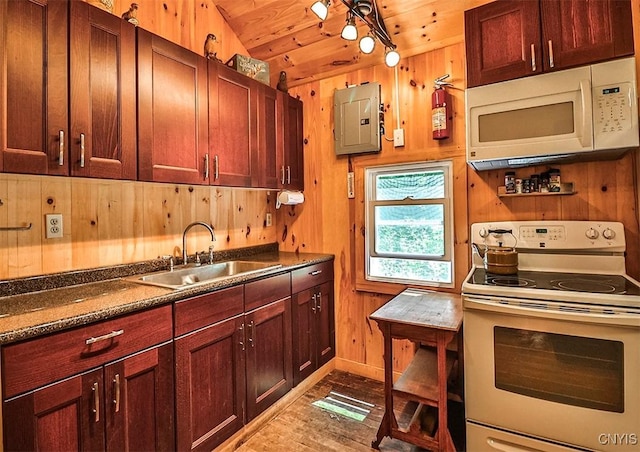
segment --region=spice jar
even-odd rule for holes
[[[508,193],[516,193],[515,180],[515,172],[506,172],[505,175],[505,192]]]
[[[549,172],[549,191],[552,192],[559,192],[561,191],[561,187],[560,170],[558,169],[550,169]]]
[[[539,192],[540,188],[540,176],[537,174],[532,174],[530,178],[530,188],[531,192]]]
[[[549,174],[548,172],[544,172],[540,174],[540,182],[539,191],[542,192],[549,192]]]

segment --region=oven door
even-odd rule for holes
[[[601,450],[638,450],[640,436],[640,312],[629,312],[623,309],[608,309],[606,313],[582,312],[588,309],[560,303],[502,299],[498,297],[464,295],[464,300],[466,417],[468,421],[573,446]]]

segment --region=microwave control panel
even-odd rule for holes
[[[594,98],[593,96],[594,108],[595,132],[597,134],[617,133],[628,130],[632,127],[632,104],[630,101],[632,90],[629,82],[625,82],[610,86],[602,86],[594,87]]]
[[[625,58],[597,64],[591,66],[592,84],[592,96],[594,147],[598,149],[620,149],[636,147],[640,144],[638,129],[638,110],[636,88],[636,77],[635,58]]]

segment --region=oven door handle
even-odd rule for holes
[[[532,452],[535,450],[528,447],[515,444],[510,442],[497,439],[492,437],[488,437],[486,441],[487,445],[493,450],[505,452]]]
[[[615,307],[607,308],[611,314],[593,312],[583,311],[580,306],[574,306],[570,303],[552,303],[541,300],[509,300],[493,297],[481,298],[465,295],[464,300],[464,310],[479,310],[487,312],[495,312],[505,314],[571,321],[629,327],[640,328],[640,312],[625,311],[624,308]]]

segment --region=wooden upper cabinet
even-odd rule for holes
[[[278,92],[274,89],[263,84],[260,84],[258,112],[258,117],[259,163],[260,173],[259,186],[266,188],[278,188],[281,175],[281,169],[283,166],[283,138],[284,120],[282,104],[279,100]]]
[[[285,94],[283,97],[284,111],[284,123],[283,138],[284,158],[283,167],[281,171],[281,184],[282,188],[298,190],[304,189],[303,123],[303,103],[298,99]]]
[[[68,53],[67,46],[68,24],[68,3],[60,1],[45,1],[13,0],[0,2],[0,45],[4,50],[4,62],[0,69],[0,149],[0,170],[7,172],[53,175],[68,175]]]
[[[559,1],[541,0],[541,9],[544,61],[545,70],[556,70],[634,54],[631,0],[602,0],[598,1],[570,0]]]
[[[137,28],[138,115],[138,180],[209,185],[209,172],[207,152],[208,144],[207,77],[207,60],[203,57],[145,30]]]
[[[71,5],[70,63],[71,99],[71,129],[70,133],[71,157],[71,175],[78,176],[121,179],[137,179],[136,134],[135,27],[127,21],[83,2],[73,1]]]
[[[465,26],[467,77],[467,86],[471,87],[511,79],[542,72],[541,53],[540,15],[538,1],[530,1],[510,0],[508,1],[497,1],[465,12]]]
[[[257,111],[258,97],[258,82],[234,70],[214,61],[209,61],[209,151],[213,168],[211,183],[217,185],[245,187],[259,186],[258,155]]]
[[[465,12],[465,29],[467,72],[467,88],[582,65],[633,54],[633,37],[630,0],[559,0],[499,0]]]

